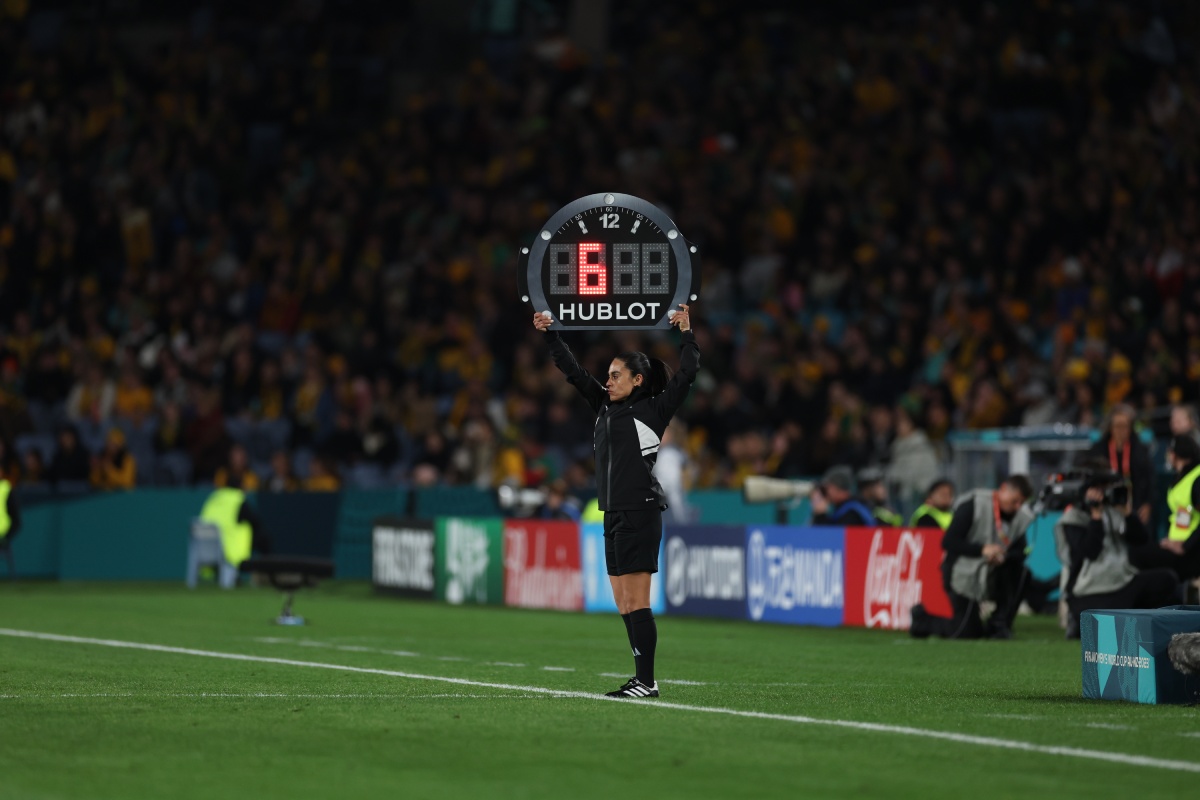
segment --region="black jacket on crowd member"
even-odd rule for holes
[[[604,386],[579,364],[558,332],[549,333],[549,346],[556,366],[584,397],[597,416],[593,427],[599,508],[604,511],[631,511],[653,506],[667,508],[666,496],[653,472],[662,435],[675,412],[682,405],[698,372],[699,351],[693,332],[682,332],[680,367],[659,394],[653,396],[645,386],[638,386],[626,400],[611,403]]]
[[[1131,485],[1131,495],[1134,511],[1151,502],[1151,497],[1154,471],[1149,450],[1136,435],[1131,436],[1125,447],[1119,448],[1111,445],[1111,436],[1105,435],[1093,445],[1089,452],[1089,457],[1108,463],[1112,471],[1128,478]]]

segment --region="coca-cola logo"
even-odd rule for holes
[[[899,536],[895,552],[884,552],[884,531],[875,530],[868,557],[864,595],[865,623],[867,627],[906,629],[911,625],[911,607],[921,601],[923,584],[919,575],[919,566],[925,543],[923,534],[906,530]]]
[[[572,609],[582,608],[583,582],[577,553],[571,553],[564,540],[539,527],[534,528],[532,533],[523,527],[512,527],[505,530],[505,604],[521,607]]]

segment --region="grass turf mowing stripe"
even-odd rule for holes
[[[322,669],[444,683],[565,698],[608,701],[665,709],[842,728],[904,736],[935,739],[963,744],[1102,761],[1112,763],[1183,772],[1200,773],[1200,763],[1073,747],[1044,745],[1014,740],[878,723],[777,714],[716,707],[695,706],[661,701],[611,698],[594,693],[489,682],[443,676],[418,674],[391,670],[186,648],[145,643],[71,636],[49,633],[0,628],[0,635],[73,644],[81,644],[228,660]]]

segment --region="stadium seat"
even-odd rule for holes
[[[275,619],[276,624],[285,625],[305,625],[305,619],[292,614],[292,608],[295,592],[301,588],[317,586],[320,579],[332,578],[334,573],[334,562],[329,559],[292,556],[262,556],[246,560],[240,566],[241,572],[265,574],[273,586],[285,594],[284,604],[280,616]]]
[[[225,589],[233,588],[236,584],[238,571],[225,560],[220,530],[217,526],[195,517],[191,524],[189,542],[186,581],[189,589],[194,589],[198,582],[200,571],[203,567],[215,567],[218,572],[218,584]]]
[[[172,451],[156,456],[155,461],[155,481],[156,485],[173,486],[186,486],[191,482],[192,464],[190,457],[184,451]]]
[[[294,451],[292,459],[292,464],[293,472],[297,478],[302,480],[310,476],[310,471],[311,463],[314,457],[314,453],[311,449],[305,448],[299,448]]]
[[[50,465],[56,448],[56,440],[52,433],[33,433],[18,435],[13,443],[18,454],[23,458],[28,451],[35,449],[39,451],[44,463]]]
[[[381,466],[372,462],[366,462],[351,466],[344,473],[346,484],[356,488],[370,489],[381,488],[387,484],[387,477]]]

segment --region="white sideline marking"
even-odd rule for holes
[[[545,671],[560,672],[572,672],[576,670],[574,668],[551,666],[544,666],[540,668]]]
[[[609,698],[601,694],[505,684],[441,676],[416,674],[390,670],[195,649],[153,644],[82,637],[0,628],[0,635],[20,638],[195,656],[228,660],[282,665],[386,676],[557,697],[621,703],[655,709],[664,709],[833,727],[930,739],[1049,755],[1065,756],[1121,764],[1195,773],[1200,773],[1200,763],[1072,747],[1043,745],[1022,741],[880,723],[820,718],[680,704],[651,699],[646,700]]]
[[[1045,718],[1041,715],[1006,713],[991,713],[984,715],[991,718],[1006,719],[1012,719],[1030,721],[1042,719]]]
[[[506,695],[490,694],[441,693],[429,694],[301,694],[277,693],[150,693],[37,693],[0,695],[0,699],[77,699],[81,698],[200,699],[218,698],[223,699],[364,699],[377,700],[385,698],[415,700],[441,698],[511,699],[532,699],[533,695],[527,693]]]

